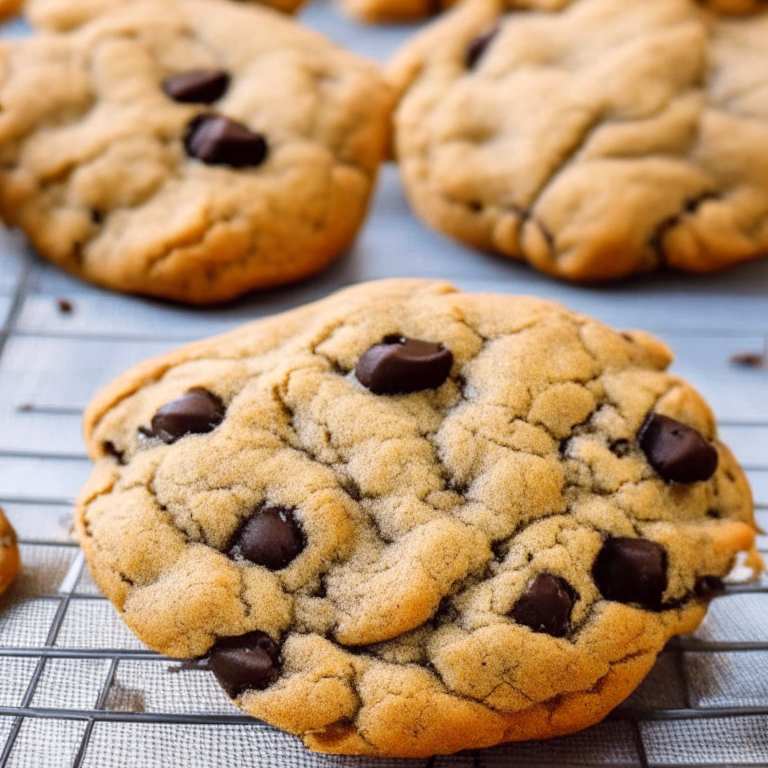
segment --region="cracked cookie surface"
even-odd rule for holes
[[[390,77],[402,96],[395,114],[395,150],[406,191],[416,212],[430,225],[469,244],[527,262],[541,271],[570,280],[607,280],[667,267],[699,273],[717,270],[768,254],[768,59],[768,13],[738,19],[714,17],[690,0],[575,0],[558,12],[522,11],[497,0],[469,0],[408,43],[390,65]]]
[[[533,298],[461,293],[445,282],[390,280],[354,286],[325,300],[184,348],[131,369],[92,400],[85,415],[86,442],[96,467],[78,502],[75,525],[94,577],[134,632],[152,648],[172,656],[205,656],[225,689],[246,712],[302,736],[309,748],[338,753],[419,756],[568,733],[598,721],[637,686],[670,636],[695,629],[739,551],[757,568],[751,494],[742,470],[720,441],[710,409],[687,383],[665,371],[672,357],[666,346],[640,331],[620,333],[553,303]]]
[[[201,304],[225,300],[255,288],[287,283],[321,270],[341,254],[352,241],[364,217],[379,165],[388,146],[392,95],[373,65],[343,50],[320,35],[265,7],[201,0],[134,2],[67,34],[44,34],[0,46],[0,211],[7,222],[23,228],[41,255],[73,273],[110,288]],[[224,86],[216,92],[201,87],[200,76]]]

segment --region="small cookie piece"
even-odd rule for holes
[[[693,272],[711,272],[766,255],[768,247],[768,13],[736,20],[713,17],[689,0],[574,0],[557,12],[524,11],[499,0],[468,0],[408,43],[390,66],[390,77],[402,96],[395,115],[395,150],[406,192],[415,211],[431,226],[469,244],[527,262],[545,273],[575,281],[611,280],[666,267]]]
[[[0,507],[0,594],[4,593],[9,586],[15,579],[20,569],[21,564],[20,555],[15,532],[12,526],[5,516],[3,511]]]
[[[713,415],[692,387],[665,371],[672,358],[666,346],[642,332],[620,333],[553,303],[533,298],[459,292],[444,282],[393,280],[359,285],[307,306],[195,344],[133,368],[95,397],[84,416],[87,445],[96,467],[77,504],[76,529],[94,577],[133,631],[154,650],[182,658],[209,655],[210,666],[225,691],[248,713],[301,736],[310,749],[335,753],[416,757],[570,733],[600,720],[638,685],[669,638],[695,629],[740,551],[758,568],[750,487],[729,449],[718,440]]]
[[[63,32],[74,29],[110,11],[116,10],[136,0],[6,0],[15,7],[15,14],[23,8],[25,15],[34,28]],[[261,4],[289,14],[295,13],[305,0],[257,0]]]
[[[378,168],[389,146],[391,92],[373,65],[337,47],[324,37],[267,8],[208,0],[157,0],[151,3],[133,2],[67,34],[46,34],[1,45],[0,101],[0,212],[7,222],[24,229],[41,255],[72,273],[109,288],[199,304],[223,301],[253,289],[288,283],[322,270],[349,246],[364,218]]]

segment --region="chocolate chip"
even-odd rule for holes
[[[698,598],[707,601],[722,593],[725,588],[723,581],[718,577],[710,575],[699,577],[696,581],[694,591]]]
[[[651,465],[664,480],[669,482],[690,483],[707,480],[712,477],[717,467],[718,457],[716,449],[695,430],[672,418],[653,413],[646,419],[638,435],[639,444]]]
[[[167,78],[162,82],[162,90],[173,100],[183,103],[200,103],[209,104],[219,99],[226,91],[230,82],[230,77],[227,72],[220,70],[200,70],[187,71]]]
[[[214,645],[209,654],[209,666],[220,684],[230,697],[235,698],[248,689],[262,690],[274,683],[280,675],[281,663],[278,646],[265,632],[254,631],[241,636],[221,639]]]
[[[166,443],[170,444],[189,434],[202,434],[212,431],[221,423],[225,414],[225,408],[220,398],[203,388],[197,387],[190,390],[181,397],[161,407],[152,419],[151,431],[144,428],[143,433],[150,437],[158,437]]]
[[[654,542],[643,539],[618,537],[607,539],[596,559],[593,568],[593,577],[603,597],[608,600],[624,603],[636,603],[653,610],[661,609],[662,596],[667,586],[667,560],[666,553],[662,546]]]
[[[563,637],[568,633],[571,611],[576,598],[570,586],[562,579],[549,574],[540,574],[531,583],[510,612],[510,616],[518,623],[527,626],[537,633],[545,633],[555,637]]]
[[[465,56],[465,64],[467,69],[473,69],[477,62],[481,57],[494,37],[499,33],[499,26],[495,26],[483,34],[473,40],[467,49]]]
[[[440,344],[393,335],[384,338],[382,342],[368,349],[361,357],[355,371],[358,380],[375,394],[409,393],[438,387],[446,381],[453,363],[453,354]]]
[[[184,145],[189,155],[207,164],[224,165],[237,168],[258,166],[265,160],[267,153],[266,139],[243,125],[223,116],[212,114],[197,115],[188,125],[184,135]]]
[[[235,535],[228,548],[230,556],[243,558],[274,571],[286,567],[303,549],[306,543],[301,528],[290,510],[278,507],[268,507],[258,511],[245,522]]]

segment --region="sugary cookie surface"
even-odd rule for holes
[[[85,428],[95,472],[78,500],[77,529],[94,577],[134,632],[152,648],[172,656],[210,656],[210,665],[225,689],[246,712],[300,735],[313,750],[415,757],[567,733],[598,721],[636,687],[669,637],[695,628],[740,550],[757,566],[750,490],[741,469],[717,436],[711,411],[691,387],[665,370],[671,358],[667,347],[642,332],[619,333],[555,304],[533,298],[460,293],[445,283],[397,279],[353,287],[316,303],[139,365],[101,392],[88,407]]]
[[[469,0],[405,45],[389,69],[401,96],[395,119],[395,150],[408,196],[417,213],[435,228],[473,245],[525,261],[545,272],[572,280],[608,280],[665,267],[705,273],[765,255],[768,240],[768,13],[734,19],[710,15],[692,0],[573,0],[560,10],[522,10],[499,0]]]
[[[276,12],[253,4],[220,3],[213,0],[157,0],[131,3],[65,35],[42,34],[0,46],[0,211],[7,222],[23,227],[40,254],[69,271],[110,288],[197,303],[221,301],[255,288],[290,282],[324,268],[349,245],[363,219],[379,165],[388,145],[391,94],[373,66]]]

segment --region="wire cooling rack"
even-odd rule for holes
[[[396,276],[448,278],[464,289],[536,294],[563,302],[618,327],[643,327],[660,335],[677,353],[676,371],[690,379],[716,409],[724,437],[747,470],[755,495],[760,525],[768,529],[768,368],[734,363],[733,355],[764,355],[768,336],[768,260],[712,279],[663,275],[608,289],[584,289],[557,284],[511,262],[470,251],[426,230],[410,215],[392,167],[385,170],[373,213],[354,250],[321,277],[288,289],[253,296],[221,310],[196,311],[103,292],[66,277],[31,254],[17,233],[0,233],[0,501],[20,536],[24,572],[0,603],[0,766],[39,768],[316,768],[549,766],[631,768],[768,766],[768,581],[730,588],[714,601],[699,631],[670,644],[641,688],[605,722],[574,736],[422,761],[364,760],[313,755],[295,738],[240,714],[223,694],[209,671],[164,658],[148,650],[130,633],[91,580],[71,533],[71,502],[90,471],[80,434],[81,411],[93,393],[129,365],[197,338],[220,332],[251,318],[290,308],[357,281]],[[304,19],[355,50],[383,58],[412,31],[400,28],[360,28],[315,2]],[[768,537],[760,536],[760,549],[768,554]]]

